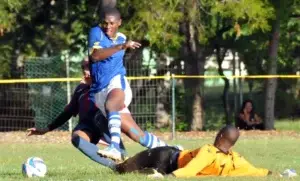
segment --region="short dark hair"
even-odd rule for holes
[[[81,65],[81,69],[84,70],[89,67],[89,61],[88,57],[86,57],[82,60]]]
[[[216,142],[220,139],[222,138],[220,137],[228,138],[231,131],[238,131],[238,130],[235,126],[229,125],[227,125],[221,129],[218,133],[215,139],[215,143]],[[238,138],[238,137],[234,140],[232,140],[228,139],[229,142],[233,145],[234,145]]]
[[[102,15],[103,18],[108,15],[116,17],[117,19],[121,19],[121,15],[120,11],[116,8],[107,8],[102,12],[103,14],[102,13],[103,17]]]

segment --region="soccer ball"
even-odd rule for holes
[[[44,177],[47,171],[47,168],[44,162],[41,158],[35,157],[31,157],[27,159],[25,163],[22,164],[22,172],[25,177]]]

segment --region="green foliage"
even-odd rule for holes
[[[10,65],[17,60],[19,56],[28,57],[47,57],[59,55],[64,51],[67,50],[68,54],[73,55],[73,54],[83,56],[86,49],[86,46],[88,30],[95,21],[92,17],[93,10],[88,12],[89,6],[95,6],[84,1],[51,1],[52,3],[49,1],[14,1],[0,1],[5,6],[1,6],[0,11],[1,23],[0,21],[0,30],[3,26],[11,31],[5,32],[0,44],[0,59],[3,65],[0,69],[0,77],[4,76],[9,77],[12,70]],[[2,18],[1,16],[7,15],[12,19]],[[8,22],[2,22],[4,20]]]
[[[255,30],[269,31],[271,27],[270,26],[267,19],[274,18],[274,10],[272,6],[267,1],[263,0],[245,0],[239,1],[233,0],[229,0],[227,1],[222,1],[224,2],[217,1],[213,9],[212,10],[213,13],[218,14],[223,18],[229,18],[233,23],[236,22],[242,24],[242,34],[245,35],[251,35]]]
[[[3,0],[1,1],[0,2],[0,30],[5,31],[5,33],[9,32],[13,30],[17,24],[16,25],[17,19],[16,21],[17,14],[19,11],[24,5],[24,4],[28,3],[28,0]]]
[[[205,110],[205,125],[204,130],[209,131],[213,130],[217,130],[221,128],[224,124],[225,116],[221,108],[221,106],[207,106]],[[217,102],[219,101],[214,101]]]
[[[131,39],[144,40],[148,40],[152,48],[156,47],[156,50],[165,51],[174,48],[179,48],[182,38],[178,33],[179,27],[179,23],[184,15],[177,9],[181,1],[179,0],[165,0],[163,1],[159,0],[147,1],[131,0],[129,1],[124,1],[120,2],[120,9],[124,11],[125,21],[122,29],[125,33]],[[131,11],[127,11],[129,6],[134,9]],[[126,21],[126,17],[129,19]]]
[[[237,32],[234,26],[237,22],[240,27],[241,34],[244,36],[247,36],[259,30],[265,32],[270,31],[270,25],[268,21],[270,18],[274,18],[274,10],[272,6],[267,1],[263,0],[247,0],[237,1],[233,0],[225,1],[220,1],[200,0],[196,6],[192,4],[190,8],[186,7],[187,8],[192,9],[192,11],[188,11],[189,21],[191,21],[193,25],[195,25],[199,33],[199,39],[200,43],[206,44],[210,44],[217,34],[220,29],[228,29],[222,33],[223,38],[226,39],[234,37]]]
[[[9,60],[11,59],[11,55],[12,47],[8,44],[4,44],[6,45],[0,45],[0,50],[1,54],[0,59],[1,64],[0,69],[0,79],[3,79],[5,77],[9,77],[10,73],[10,62]]]
[[[183,121],[178,121],[178,123],[176,123],[176,131],[182,132],[183,131],[188,131],[189,127],[189,124]]]
[[[300,101],[296,99],[295,98],[293,94],[293,93],[281,90],[280,88],[276,93],[275,114],[276,117],[279,118],[292,118],[294,114],[295,115],[296,115],[297,107],[299,107],[300,105]]]

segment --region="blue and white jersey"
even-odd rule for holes
[[[90,88],[91,93],[96,93],[107,87],[113,77],[119,74],[122,76],[126,76],[126,70],[123,63],[123,59],[125,52],[124,50],[120,50],[107,59],[95,62],[90,61],[90,69],[92,80],[91,90]],[[102,30],[100,26],[92,27],[89,34],[88,44],[89,48],[89,54],[91,54],[94,49],[109,48],[116,45],[126,43],[126,36],[121,33],[117,33],[117,36],[113,39],[109,38]]]

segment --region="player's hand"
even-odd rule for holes
[[[141,44],[137,42],[129,40],[130,41],[128,41],[124,44],[123,45],[123,49],[128,49],[126,48],[134,49],[142,47],[141,46]]]
[[[27,129],[27,136],[38,135],[43,135],[49,131],[49,129],[48,128],[42,129],[34,128],[31,128]]]
[[[248,121],[247,120],[247,125],[250,126],[254,125],[255,123]]]

